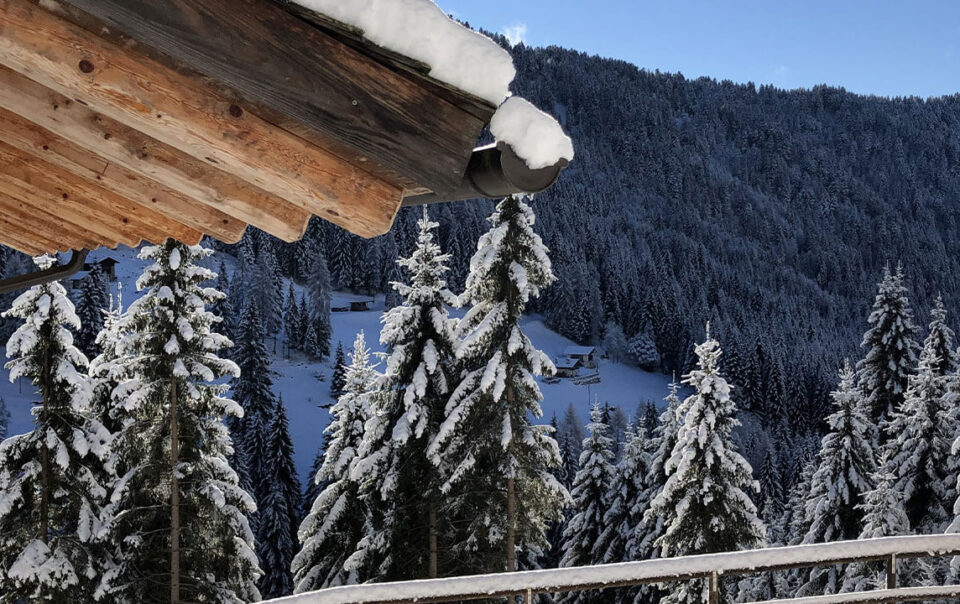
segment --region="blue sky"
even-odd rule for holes
[[[536,46],[556,44],[603,56],[623,59],[647,69],[682,73],[689,77],[708,76],[740,82],[770,83],[783,88],[809,87],[821,83],[840,86],[854,92],[889,96],[912,95],[924,97],[960,93],[960,0],[512,0],[436,0],[441,8],[476,27],[508,34]]]

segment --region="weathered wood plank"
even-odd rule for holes
[[[84,105],[53,91],[0,65],[0,107],[20,116],[103,159],[152,181],[158,182],[184,196],[244,222],[253,224],[267,232],[287,241],[300,239],[311,214],[283,200],[240,182],[231,176],[115,121],[97,114]],[[202,207],[196,210],[202,214]]]
[[[267,122],[218,95],[197,78],[184,75],[106,41],[25,0],[4,0],[0,5],[0,62],[33,80],[87,105],[93,110],[296,205],[361,235],[372,236],[388,231],[401,201],[401,190]]]
[[[5,193],[0,193],[0,211],[9,222],[11,227],[18,225],[23,232],[31,234],[31,239],[43,245],[46,252],[63,251],[86,248],[92,249],[100,246],[101,242],[97,237],[79,227],[58,219],[47,213],[36,209],[20,200],[10,196]]]
[[[235,243],[242,237],[246,223],[211,207],[200,203],[156,182],[99,157],[16,114],[0,108],[0,141],[27,153],[41,158],[81,178],[95,182],[106,189],[203,233],[209,234],[227,243]]]
[[[439,94],[436,84],[412,70],[397,69],[405,63],[361,52],[270,0],[170,0],[160,3],[150,0],[57,0],[86,12],[107,26],[236,91],[239,96],[272,109],[348,145],[366,157],[435,190],[452,189],[458,184],[478,135],[496,108],[483,102],[480,117],[449,101],[450,94]],[[465,107],[469,95],[461,95]]]
[[[108,239],[114,238],[131,246],[141,239],[157,242],[173,237],[186,243],[196,243],[203,237],[201,232],[169,219],[146,207],[137,204],[33,156],[0,142],[0,178],[21,183],[23,189],[35,192],[39,202],[60,212],[74,211],[80,224],[91,231],[100,232]]]
[[[29,237],[22,229],[11,227],[7,220],[0,214],[0,244],[30,256],[36,256],[44,253],[44,249],[36,240]]]

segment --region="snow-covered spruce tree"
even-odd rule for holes
[[[762,546],[765,539],[765,530],[747,490],[758,490],[750,465],[736,451],[731,439],[732,431],[739,423],[728,383],[719,373],[717,364],[721,353],[718,342],[710,337],[708,325],[706,341],[696,346],[695,353],[698,359],[696,368],[684,377],[683,383],[696,390],[679,407],[680,426],[676,443],[665,467],[667,479],[662,491],[652,502],[646,516],[649,521],[663,515],[665,530],[657,541],[664,557],[730,551]],[[699,604],[704,601],[705,581],[677,583],[664,598],[663,602]]]
[[[369,399],[371,390],[379,375],[370,363],[370,352],[365,342],[364,334],[360,331],[355,341],[345,382],[344,392],[331,409],[332,421],[324,433],[329,437],[322,463],[312,482],[317,485],[326,485],[314,501],[299,529],[299,539],[303,546],[292,562],[296,594],[328,587],[365,581],[374,577],[357,574],[361,569],[355,564],[347,565],[347,561],[356,551],[368,525],[368,514],[359,494],[359,484],[350,478],[350,470],[364,437],[364,427],[371,414]]]
[[[122,413],[114,407],[113,392],[119,384],[128,379],[127,370],[124,364],[120,362],[121,358],[117,351],[117,346],[123,335],[121,329],[123,314],[122,288],[118,287],[117,297],[110,296],[109,308],[104,314],[103,327],[95,340],[101,353],[90,361],[89,370],[92,393],[90,404],[92,413],[112,435],[120,431],[121,426],[119,421]]]
[[[903,280],[903,271],[899,266],[894,274],[886,267],[868,322],[871,327],[865,334],[861,345],[867,352],[865,358],[857,363],[857,381],[865,397],[864,401],[871,424],[881,430],[880,441],[887,439],[883,429],[893,412],[900,408],[908,383],[908,376],[912,374],[916,365],[916,351],[918,346],[914,339],[916,329]]]
[[[8,433],[10,416],[4,399],[0,396],[0,439],[5,439]]]
[[[931,321],[928,325],[928,334],[923,346],[934,351],[930,357],[940,359],[934,368],[935,375],[945,376],[957,370],[957,352],[954,348],[953,340],[955,335],[952,329],[946,323],[947,312],[943,303],[942,296],[938,295],[934,307],[931,311]]]
[[[286,411],[280,397],[274,407],[266,435],[264,467],[268,473],[265,479],[269,481],[268,490],[259,509],[256,542],[256,551],[263,573],[259,584],[261,595],[265,600],[291,594],[294,588],[291,564],[297,548],[301,487],[293,459],[293,448]]]
[[[62,286],[57,282],[32,287],[14,300],[12,308],[3,315],[23,322],[7,342],[8,367],[11,381],[26,377],[37,388],[40,399],[33,412],[36,427],[30,432],[12,437],[0,443],[0,576],[3,580],[0,598],[5,602],[92,602],[104,596],[99,574],[113,565],[102,542],[101,511],[106,495],[108,433],[89,410],[90,384],[83,372],[88,360],[74,345],[70,329],[80,329],[78,317]],[[34,260],[42,270],[51,266],[54,259],[44,255]]]
[[[865,411],[863,397],[855,383],[855,373],[846,362],[840,373],[839,387],[832,395],[836,411],[827,418],[829,433],[822,439],[817,468],[811,478],[805,513],[809,525],[803,543],[820,543],[855,539],[862,533],[864,512],[861,504],[873,485],[872,478],[876,468],[876,456],[873,448],[872,429]],[[813,568],[804,584],[799,589],[798,595],[809,595],[837,593],[841,585],[844,568],[836,566]]]
[[[76,347],[89,358],[93,358],[99,351],[96,340],[103,327],[104,319],[103,312],[108,308],[108,298],[103,274],[99,264],[94,264],[86,277],[81,280],[76,299],[76,312],[81,324],[76,333]]]
[[[941,359],[936,356],[940,337],[937,332],[931,332],[921,353],[917,374],[910,376],[908,388],[901,408],[893,413],[887,427],[888,439],[883,448],[889,465],[886,470],[895,477],[895,489],[902,495],[912,531],[924,534],[942,533],[952,519],[952,505],[955,499],[955,476],[951,469],[951,446],[956,433],[955,419],[946,405],[946,377],[938,374]]]
[[[127,334],[116,347],[132,376],[114,391],[115,406],[123,411],[123,428],[113,441],[122,475],[112,496],[111,537],[120,564],[111,578],[112,597],[119,602],[197,601],[235,603],[259,600],[256,583],[259,573],[247,516],[255,510],[254,500],[238,486],[237,474],[226,462],[233,449],[223,418],[243,414],[239,405],[223,396],[227,387],[213,382],[239,372],[236,365],[217,356],[217,352],[231,342],[210,330],[218,319],[204,308],[224,294],[201,285],[216,274],[195,264],[211,251],[169,240],[162,245],[145,247],[139,257],[152,261],[137,282],[144,295],[131,305],[119,328]]]
[[[243,410],[242,418],[233,418],[228,422],[235,447],[235,454],[231,460],[239,471],[241,467],[246,474],[243,478],[249,481],[258,508],[262,507],[263,502],[271,489],[272,478],[267,468],[266,440],[276,398],[272,391],[272,380],[270,376],[270,358],[264,342],[266,334],[258,306],[254,299],[245,310],[239,326],[233,357],[241,373],[233,382],[233,399]]]
[[[425,212],[419,224],[418,244],[410,257],[397,260],[410,274],[410,283],[393,283],[405,302],[383,314],[380,342],[388,349],[384,371],[375,388],[373,415],[367,423],[365,438],[352,474],[362,484],[367,503],[372,511],[373,530],[361,545],[363,564],[370,574],[381,579],[411,579],[437,576],[439,571],[439,535],[449,523],[449,518],[440,514],[443,478],[437,466],[428,458],[427,447],[437,433],[443,417],[444,406],[450,394],[454,356],[454,321],[448,316],[447,305],[457,301],[444,282],[447,257],[434,242],[433,230],[439,225],[429,220]]]
[[[492,228],[480,238],[460,303],[471,306],[457,328],[461,337],[456,354],[464,368],[461,380],[450,398],[440,432],[430,445],[430,457],[443,468],[447,480],[443,487],[463,522],[454,539],[454,549],[464,572],[515,570],[517,550],[540,552],[547,546],[545,532],[549,522],[559,520],[570,495],[548,470],[560,463],[558,448],[549,427],[531,424],[531,418],[540,418],[542,396],[534,376],[555,371],[548,357],[534,347],[518,325],[526,305],[554,280],[546,247],[533,229],[534,214],[520,196],[502,200],[489,220]]]
[[[317,254],[311,260],[310,276],[307,286],[309,297],[309,320],[315,333],[315,339],[311,346],[310,354],[319,359],[329,356],[332,331],[330,319],[331,309],[331,291],[330,274],[323,254]]]
[[[302,320],[292,281],[289,286],[287,295],[285,301],[285,308],[283,316],[283,322],[287,346],[292,350],[297,350],[301,348],[302,344],[303,334],[300,329]]]
[[[769,511],[771,519],[779,515],[786,501],[786,496],[783,479],[781,475],[776,453],[773,447],[768,445],[765,452],[759,475],[761,502],[761,509],[765,515]]]
[[[661,414],[649,444],[650,452],[650,467],[645,491],[634,505],[631,514],[639,514],[642,520],[628,539],[626,546],[626,559],[631,560],[641,560],[661,557],[661,550],[657,542],[663,534],[665,529],[663,516],[647,516],[646,512],[650,504],[662,491],[668,476],[666,467],[677,441],[680,425],[679,409],[682,403],[678,395],[680,384],[675,381],[670,384],[669,395],[664,399],[667,404],[666,410]]]
[[[643,431],[628,426],[620,460],[617,465],[606,511],[604,515],[604,528],[594,552],[603,564],[629,560],[627,544],[643,522],[643,516],[649,503],[643,499],[648,491],[647,482],[651,472],[650,453],[647,449],[648,443]]]
[[[342,342],[338,342],[334,360],[334,366],[331,380],[330,393],[338,398],[343,392],[347,367]]]
[[[863,502],[858,507],[863,511],[863,528],[859,536],[860,540],[910,534],[909,520],[904,510],[904,500],[896,484],[899,478],[889,470],[893,465],[887,449],[881,456],[877,469],[872,478],[875,487],[865,495]],[[875,563],[858,563],[847,566],[841,591],[848,592],[885,587],[883,564]],[[901,585],[913,585],[912,579],[915,574],[916,564],[910,560],[899,560],[898,565],[899,581]]]
[[[580,469],[575,477],[571,494],[574,501],[574,514],[568,522],[563,535],[564,551],[560,564],[564,567],[585,566],[603,563],[604,553],[600,546],[600,539],[605,527],[604,519],[609,506],[615,475],[610,439],[607,435],[608,426],[601,421],[601,410],[595,403],[591,412],[591,423],[587,426],[588,436],[584,441],[580,461]],[[568,603],[602,601],[610,596],[596,591],[566,593],[561,601]]]

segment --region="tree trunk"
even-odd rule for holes
[[[514,477],[507,478],[507,523],[506,542],[507,572],[512,572],[517,570],[516,563],[515,531],[516,521],[516,503]]]
[[[49,347],[44,352],[41,380],[42,408],[42,419],[40,423],[44,432],[41,436],[41,492],[39,537],[44,544],[48,544],[49,522],[50,464],[46,433],[49,428],[48,403],[50,376],[50,370]]]
[[[179,483],[177,475],[177,468],[179,461],[179,429],[177,413],[177,387],[176,378],[171,378],[170,411],[171,466],[171,539],[170,562],[170,598],[171,604],[180,604],[180,511],[179,506],[180,502]]]
[[[429,505],[428,518],[429,542],[429,578],[436,578],[438,575],[437,550],[438,552],[437,541],[437,522],[436,503],[432,500]]]

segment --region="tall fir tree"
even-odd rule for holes
[[[88,358],[92,358],[100,352],[97,342],[97,336],[103,328],[104,320],[104,313],[108,307],[108,299],[105,281],[100,264],[94,263],[87,276],[80,281],[80,287],[76,297],[76,313],[80,321],[80,326],[76,332],[75,343],[78,349],[85,354]]]
[[[750,466],[736,450],[731,439],[733,429],[739,425],[735,405],[730,396],[730,386],[719,373],[718,362],[721,352],[718,342],[710,337],[708,325],[706,340],[694,348],[698,360],[696,368],[684,377],[684,383],[696,391],[679,406],[680,425],[676,443],[665,467],[667,479],[663,489],[652,502],[646,517],[664,516],[665,531],[657,541],[664,557],[730,551],[762,546],[765,540],[765,528],[747,491],[758,489]],[[678,584],[663,600],[672,603],[703,603],[705,586],[702,581]]]
[[[309,319],[315,334],[315,342],[310,353],[318,359],[327,357],[330,353],[330,341],[332,334],[331,319],[331,285],[330,274],[323,254],[317,254],[312,261],[310,276],[307,284],[309,296]]]
[[[355,477],[362,481],[368,505],[372,511],[373,530],[361,546],[364,563],[372,574],[382,579],[409,579],[439,576],[439,533],[448,531],[449,518],[441,514],[443,478],[436,465],[428,458],[427,447],[438,431],[451,389],[454,355],[454,321],[448,315],[447,306],[457,301],[444,282],[447,257],[435,242],[433,231],[438,225],[429,219],[425,210],[419,226],[417,245],[411,256],[397,261],[410,275],[410,283],[393,283],[405,303],[384,313],[380,342],[389,350],[383,375],[376,386],[374,414],[367,425],[365,438],[354,472]]]
[[[283,316],[284,329],[287,347],[293,350],[299,350],[302,346],[303,334],[301,330],[302,321],[294,287],[291,280],[285,301],[285,308]]]
[[[129,379],[128,370],[117,351],[118,344],[123,335],[121,331],[123,315],[122,287],[118,286],[117,298],[110,297],[109,308],[105,314],[103,328],[97,336],[96,341],[101,353],[90,361],[89,370],[92,391],[90,406],[94,415],[112,435],[122,428],[120,423],[121,413],[113,407],[113,391],[123,382]]]
[[[334,366],[331,381],[330,392],[333,396],[338,397],[343,393],[347,369],[342,343],[338,341],[338,343],[334,359]]]
[[[4,316],[23,321],[6,345],[10,381],[25,377],[37,388],[40,399],[34,410],[34,430],[4,440],[0,446],[0,576],[4,578],[1,598],[6,602],[93,602],[105,595],[101,575],[113,565],[102,539],[101,511],[106,499],[109,432],[94,418],[89,406],[90,384],[83,372],[88,360],[75,346],[71,331],[82,327],[72,305],[59,281],[35,286],[18,297]],[[35,259],[41,269],[52,267],[53,259],[45,255]]]
[[[238,486],[238,476],[226,461],[233,447],[222,419],[242,414],[241,407],[224,396],[228,386],[216,382],[222,378],[239,374],[236,364],[216,356],[230,341],[211,330],[218,319],[205,308],[224,294],[202,285],[217,275],[195,263],[212,252],[199,246],[188,246],[171,239],[161,245],[142,248],[140,259],[152,261],[138,280],[138,288],[146,291],[127,311],[120,329],[128,334],[116,346],[132,376],[114,391],[114,406],[123,411],[122,429],[113,440],[121,476],[112,496],[111,534],[119,565],[111,580],[114,597],[121,601],[150,602],[190,601],[243,602],[260,599],[255,583],[260,573],[253,549],[253,535],[246,517],[256,509],[253,499]]]
[[[893,413],[887,427],[888,439],[884,447],[889,466],[885,470],[895,477],[894,486],[903,498],[910,526],[916,533],[927,534],[942,533],[952,519],[951,509],[956,496],[953,483],[955,478],[951,468],[951,446],[956,433],[956,425],[946,395],[946,376],[938,375],[941,366],[942,330],[931,331],[921,352],[917,374],[909,377],[909,385],[901,408]]]
[[[904,499],[896,484],[898,477],[889,470],[893,465],[887,449],[881,456],[877,469],[872,478],[874,488],[865,495],[863,500],[858,506],[863,514],[863,527],[858,539],[869,539],[910,534],[910,524],[904,509]],[[849,565],[846,569],[841,591],[846,592],[885,588],[884,565],[876,563],[856,563]],[[898,582],[902,585],[912,585],[911,580],[915,566],[912,561],[898,560]]]
[[[947,324],[947,312],[944,306],[942,296],[938,295],[935,300],[934,307],[931,311],[931,320],[928,326],[928,334],[923,347],[932,350],[931,358],[939,359],[934,368],[934,374],[938,376],[946,376],[957,370],[957,352],[954,347],[954,332]]]
[[[568,522],[563,535],[563,555],[560,566],[567,567],[596,565],[603,562],[605,552],[601,546],[601,537],[605,527],[605,515],[608,509],[615,478],[611,440],[607,435],[608,426],[602,422],[600,406],[594,404],[591,413],[591,423],[587,426],[588,436],[584,441],[580,461],[580,469],[575,478],[571,495],[574,501],[573,509],[574,514]],[[560,601],[565,603],[594,602],[606,601],[610,594],[595,591],[567,592]]]
[[[857,381],[864,394],[866,407],[871,424],[881,430],[880,441],[886,441],[883,429],[893,413],[900,409],[908,383],[908,378],[913,372],[917,362],[916,353],[918,346],[914,339],[917,330],[913,322],[913,313],[908,301],[902,268],[898,267],[895,273],[886,268],[868,321],[870,328],[864,335],[861,347],[867,351],[865,357],[857,365],[858,374]]]
[[[233,382],[233,398],[243,411],[242,419],[229,421],[239,465],[243,466],[253,490],[252,494],[259,508],[269,493],[271,477],[267,467],[266,438],[276,399],[272,391],[273,382],[270,376],[270,358],[264,343],[265,331],[257,303],[253,300],[245,310],[240,324],[233,356],[240,371],[239,376]]]
[[[601,555],[603,564],[631,560],[628,554],[628,543],[637,530],[642,530],[643,518],[650,501],[644,499],[648,491],[648,478],[651,474],[651,461],[647,438],[642,430],[638,431],[631,427],[627,431],[620,461],[617,465],[607,508],[604,515],[604,528],[598,543],[597,554]]]
[[[809,525],[803,543],[821,543],[855,539],[862,533],[864,512],[861,505],[867,493],[872,489],[876,463],[870,420],[866,414],[869,408],[855,382],[856,376],[847,362],[840,373],[839,387],[833,394],[835,412],[826,419],[830,431],[822,439],[817,468],[811,478],[807,498],[805,515]],[[805,584],[800,587],[799,594],[806,595],[837,593],[841,586],[843,567],[819,567],[810,572]]]
[[[667,464],[671,457],[679,432],[681,419],[679,413],[682,402],[678,395],[680,384],[675,381],[670,384],[668,395],[665,399],[667,409],[661,414],[650,441],[650,470],[645,491],[634,505],[636,509],[631,512],[642,514],[642,521],[628,539],[626,546],[626,557],[631,560],[641,560],[661,557],[661,549],[657,542],[665,531],[664,516],[646,516],[647,508],[662,491],[668,479]],[[645,591],[656,591],[650,588]]]
[[[517,550],[538,555],[547,547],[545,532],[549,522],[559,520],[570,495],[549,471],[560,463],[559,450],[548,426],[533,425],[530,418],[540,418],[542,396],[534,376],[555,371],[548,357],[535,348],[519,326],[523,311],[554,279],[546,247],[533,229],[535,219],[532,211],[519,195],[502,200],[489,220],[491,228],[479,241],[460,303],[471,306],[460,323],[457,356],[465,370],[447,405],[446,416],[438,434],[430,446],[430,455],[448,477],[442,491],[453,497],[458,517],[467,520],[459,527],[454,546],[465,572],[516,570]]]
[[[370,364],[370,352],[365,342],[364,333],[360,332],[355,340],[345,383],[344,392],[331,410],[332,420],[325,433],[329,438],[319,471],[313,477],[313,485],[324,485],[299,528],[299,539],[303,546],[292,562],[296,594],[328,587],[367,581],[374,578],[360,573],[364,570],[351,558],[358,550],[369,524],[369,515],[361,496],[358,482],[351,478],[350,471],[364,438],[364,427],[371,415],[370,392],[378,378],[375,367]]]
[[[294,588],[291,564],[296,551],[301,489],[293,458],[294,451],[289,431],[289,424],[282,398],[277,398],[267,430],[264,466],[268,473],[266,480],[269,484],[262,506],[259,510],[256,540],[257,554],[263,573],[259,586],[263,599],[275,598],[291,594]]]

